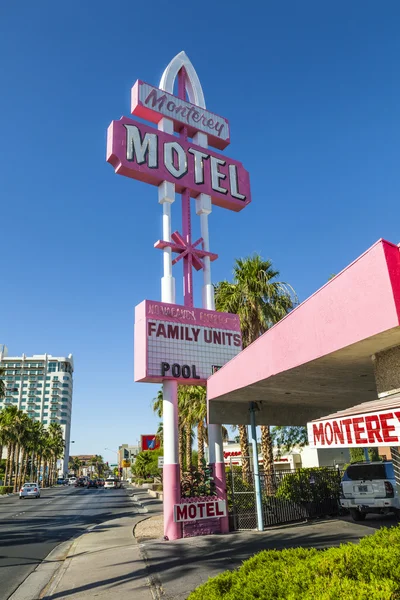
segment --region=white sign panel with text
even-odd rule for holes
[[[204,384],[213,373],[239,353],[242,348],[239,317],[234,315],[201,309],[191,308],[148,301],[144,301],[136,308],[135,319],[135,381],[158,382],[171,378],[176,379],[183,384]]]

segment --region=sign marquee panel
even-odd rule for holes
[[[165,379],[178,379],[180,384],[204,384],[213,371],[214,365],[222,366],[237,355],[241,349],[240,321],[237,315],[149,301],[145,301],[135,308],[135,381],[160,383]]]
[[[182,193],[185,189],[189,190],[191,196],[196,197],[201,193],[209,195],[213,204],[238,212],[251,202],[249,174],[241,163],[171,134],[163,132],[123,116],[119,121],[112,121],[108,129],[107,142],[107,161],[113,165],[116,173],[154,185],[159,186],[164,180],[175,184],[177,192]]]
[[[398,410],[380,411],[337,418],[315,421],[307,424],[309,445],[313,448],[367,447],[378,447],[384,445],[389,445],[396,446],[400,445],[400,404]]]
[[[132,88],[131,97],[131,113],[157,124],[163,117],[167,117],[174,121],[174,130],[180,131],[183,126],[187,127],[189,138],[200,131],[208,135],[208,143],[217,148],[223,150],[230,142],[229,123],[226,119],[153,86],[138,80]]]
[[[198,502],[178,504],[174,505],[174,521],[177,522],[193,521],[218,517],[218,518],[226,516],[226,500],[213,500],[215,501]]]

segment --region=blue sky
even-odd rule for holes
[[[133,383],[133,309],[142,299],[160,299],[161,253],[152,246],[161,236],[161,213],[155,188],[116,175],[105,159],[106,130],[111,120],[130,114],[130,88],[138,77],[157,86],[166,64],[182,49],[189,55],[202,82],[208,109],[230,119],[232,141],[225,154],[241,161],[250,172],[253,203],[239,214],[216,208],[210,219],[211,250],[221,255],[213,266],[213,282],[230,276],[234,258],[257,252],[272,259],[283,280],[292,284],[302,301],[381,237],[399,243],[399,74],[400,39],[398,32],[400,5],[394,0],[325,3],[318,0],[275,2],[221,0],[212,3],[150,2],[66,2],[5,2],[0,10],[0,184],[3,281],[0,302],[0,343],[7,343],[11,355],[49,352],[54,355],[74,354],[76,368],[72,428],[75,453],[101,453],[113,462],[114,455],[103,448],[115,448],[121,443],[135,443],[141,433],[153,433],[157,424],[149,406],[158,386]],[[174,210],[174,229],[180,229],[178,209]]]

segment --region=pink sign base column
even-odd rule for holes
[[[215,464],[214,469],[214,478],[216,486],[216,493],[218,498],[225,500],[227,506],[228,505],[227,498],[227,491],[226,480],[225,465],[222,461]],[[220,533],[229,533],[229,516],[225,516],[220,518]]]
[[[164,531],[164,536],[169,540],[181,539],[182,535],[182,527],[180,523],[174,522],[174,505],[179,504],[181,496],[178,445],[178,382],[175,380],[163,381],[163,418],[164,440],[163,495]]]

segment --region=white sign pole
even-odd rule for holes
[[[225,498],[226,490],[226,480],[223,447],[222,429],[221,425],[213,424],[208,423],[209,462],[213,469],[216,487],[216,491],[219,498]],[[212,210],[211,197],[205,194],[200,194],[196,201],[196,212],[200,218],[201,236],[203,239],[203,250],[210,252],[208,220],[208,217]],[[203,308],[211,310],[215,310],[215,303],[214,290],[211,279],[211,262],[209,256],[205,256],[203,260],[204,265],[203,272],[203,283],[202,298]],[[207,148],[208,142],[206,134],[199,132],[193,138],[194,143],[202,147]],[[226,514],[221,520],[221,533],[225,533],[229,532],[229,522]]]
[[[163,486],[164,534],[166,538],[172,540],[181,538],[181,526],[172,520],[174,505],[180,502],[180,482],[178,440],[178,386],[177,381],[163,381],[163,434],[164,456]],[[175,199],[175,184],[165,181],[158,187],[159,201],[163,208],[163,241],[171,242],[171,206]],[[172,274],[172,250],[168,246],[163,249],[163,276],[161,282],[161,298],[162,302],[175,304],[175,280]],[[173,121],[167,118],[162,118],[158,125],[158,129],[167,133],[173,133]]]

